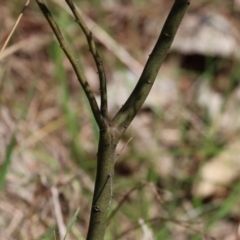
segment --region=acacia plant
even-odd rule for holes
[[[174,38],[178,28],[191,0],[175,0],[175,1],[163,27],[158,39],[149,57],[141,75],[134,89],[123,106],[119,110],[115,116],[110,120],[108,113],[107,84],[103,63],[98,53],[93,37],[92,33],[88,28],[71,0],[65,0],[74,15],[76,21],[79,25],[86,37],[90,51],[95,61],[99,76],[100,86],[100,94],[101,102],[99,107],[95,97],[79,65],[78,61],[68,46],[57,24],[54,20],[49,10],[43,0],[36,0],[42,12],[46,18],[54,33],[62,49],[68,58],[83,89],[88,99],[93,114],[99,129],[99,140],[97,158],[97,168],[93,198],[92,202],[91,211],[87,240],[100,240],[104,239],[108,212],[110,206],[112,195],[112,187],[114,172],[114,156],[117,144],[124,133],[134,118],[146,99],[153,85],[161,65],[164,60]]]

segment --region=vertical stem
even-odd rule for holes
[[[112,180],[114,173],[114,156],[116,144],[115,143],[113,137],[111,133],[111,129],[112,128],[108,127],[100,131],[100,135],[97,158],[97,170],[95,184],[94,195],[93,197],[91,213],[89,227],[87,236],[87,240],[100,240],[104,239],[105,231],[106,228],[108,211],[112,196]]]
[[[73,0],[66,0],[66,4],[67,3],[76,19],[75,21],[78,23],[85,35],[89,45],[89,49],[91,52],[97,67],[99,76],[100,84],[101,107],[101,113],[104,118],[107,118],[108,105],[107,102],[107,86],[106,77],[101,58],[97,50],[95,42],[94,43],[92,32],[90,31],[80,15],[72,1]]]

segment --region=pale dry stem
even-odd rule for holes
[[[15,23],[12,29],[4,43],[4,44],[0,51],[0,57],[1,55],[1,54],[4,50],[9,42],[11,38],[19,23],[26,9],[30,2],[30,0],[27,0],[22,10]]]

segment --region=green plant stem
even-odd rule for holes
[[[114,156],[116,145],[115,139],[111,128],[109,127],[99,132],[100,136],[98,149],[97,160],[97,171],[95,183],[95,188],[93,197],[91,213],[89,227],[87,236],[87,240],[103,239],[104,238],[107,221],[108,212],[110,204],[112,197],[112,186],[114,171]]]
[[[59,28],[42,0],[36,0],[39,6],[49,23],[61,46],[73,67],[80,83],[85,91],[95,118],[98,124],[100,133],[97,158],[97,170],[95,184],[89,227],[87,236],[87,240],[103,240],[104,238],[107,222],[108,211],[112,197],[112,185],[114,173],[114,158],[115,150],[120,138],[127,128],[143,104],[151,89],[163,61],[170,47],[182,19],[190,2],[189,0],[176,0],[171,10],[156,44],[145,66],[141,76],[134,90],[126,102],[110,123],[106,118],[107,108],[107,101],[106,80],[102,75],[104,73],[101,69],[102,65],[93,40],[92,35],[81,18],[77,13],[72,1],[66,0],[75,16],[77,21],[85,34],[89,43],[90,49],[94,58],[100,74],[100,86],[103,91],[101,94],[101,103],[102,101],[101,112],[99,109],[92,91],[78,65],[76,60],[65,42]]]
[[[162,30],[155,46],[150,55],[139,80],[135,88],[126,102],[119,111],[113,119],[112,123],[116,128],[123,133],[127,128],[143,104],[147,97],[154,83],[159,70],[163,62],[172,43],[178,28],[190,2],[189,0],[176,0],[166,20]]]
[[[91,107],[94,116],[97,123],[100,128],[104,128],[106,125],[106,123],[103,118],[101,114],[94,95],[82,71],[78,63],[78,61],[74,56],[74,55],[68,46],[57,24],[53,18],[50,12],[45,4],[43,0],[36,0],[36,1],[45,17],[47,20],[54,33],[57,38],[61,48],[62,48],[65,54],[69,60],[71,64],[82,87],[87,97]]]
[[[112,197],[111,190],[112,179],[114,171],[114,165],[113,158],[116,146],[122,134],[127,128],[141,107],[150,91],[162,63],[170,47],[181,21],[190,2],[186,0],[176,0],[167,19],[157,42],[151,54],[140,78],[135,88],[125,104],[123,106],[116,115],[110,125],[109,129],[110,135],[103,141],[102,133],[100,132],[96,182],[94,194],[87,240],[100,240],[104,239],[105,232],[107,221],[107,214],[110,202]],[[103,146],[101,142],[105,142]]]
[[[79,25],[84,33],[88,42],[89,48],[96,64],[99,76],[100,84],[101,108],[100,106],[102,117],[107,118],[108,105],[107,102],[107,94],[106,79],[105,72],[103,66],[102,61],[98,52],[94,41],[93,40],[93,36],[91,31],[90,31],[80,15],[72,1],[73,0],[66,0],[66,2],[71,10],[75,18],[75,20]]]

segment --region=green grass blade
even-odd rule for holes
[[[16,144],[15,134],[13,134],[11,138],[10,142],[7,147],[6,152],[6,153],[3,164],[0,169],[0,193],[2,192],[5,182],[9,167],[11,162],[11,158],[13,153],[14,148]]]
[[[213,224],[222,219],[228,214],[239,199],[240,193],[240,183],[237,183],[234,187],[232,192],[230,196],[226,199],[223,202],[219,208],[219,210],[214,214],[212,218],[209,222],[207,228],[210,228]]]
[[[70,222],[67,227],[67,231],[63,239],[64,240],[66,240],[66,238],[72,227],[76,221],[77,220],[77,216],[79,212],[80,209],[78,208]]]

